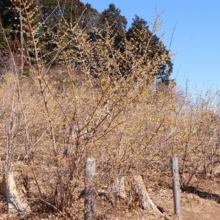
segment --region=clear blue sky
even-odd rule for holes
[[[129,27],[135,14],[149,22],[153,22],[152,16],[156,16],[155,7],[159,13],[164,12],[162,16],[163,23],[162,30],[166,33],[163,38],[165,45],[169,46],[176,21],[177,22],[171,47],[171,53],[179,53],[173,58],[174,68],[172,78],[176,78],[177,84],[184,87],[188,78],[189,82],[189,88],[191,91],[195,89],[199,91],[202,90],[204,91],[212,87],[213,90],[220,89],[220,9],[220,0],[213,0],[207,1],[203,0],[187,0],[183,1],[171,0],[137,0],[133,1],[125,0],[80,0],[84,3],[89,3],[100,12],[107,8],[112,3],[121,10],[121,14],[127,18]]]

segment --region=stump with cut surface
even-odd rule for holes
[[[130,187],[132,188],[139,200],[140,205],[143,209],[147,209],[153,211],[158,215],[162,215],[162,214],[155,204],[153,203],[148,194],[145,185],[141,176],[139,175],[133,175],[135,176],[125,177],[119,177],[111,181],[111,182],[108,187],[106,195],[113,205],[115,204],[116,198],[120,198],[124,200],[131,200],[131,198],[129,198],[128,192],[131,190]],[[130,185],[129,189],[125,186]]]
[[[134,189],[139,199],[140,206],[144,209],[146,209],[151,210],[160,215],[162,214],[155,204],[153,203],[148,194],[144,183],[142,177],[140,175],[136,175],[131,179],[133,179],[133,183]]]
[[[14,172],[8,172],[3,175],[3,178],[1,186],[2,186],[2,192],[7,204],[8,213],[28,212],[31,211],[30,207],[25,197],[26,191],[24,187],[22,179],[21,172],[17,171],[12,171]]]
[[[125,200],[127,196],[126,194],[125,185],[125,177],[119,177],[117,178],[113,180],[112,179],[107,189],[107,197],[112,204],[114,205],[115,203],[116,198],[121,198]]]

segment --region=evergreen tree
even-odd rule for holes
[[[61,61],[66,63],[72,60],[80,66],[80,46],[79,39],[90,41],[90,48],[93,52],[92,65],[98,67],[104,62],[107,57],[113,61],[112,53],[117,54],[118,63],[118,67],[120,71],[120,76],[124,77],[134,73],[135,71],[131,64],[140,59],[143,69],[151,64],[159,58],[163,61],[158,63],[158,71],[154,76],[160,83],[169,84],[173,65],[169,55],[170,53],[159,38],[153,33],[149,29],[147,22],[136,15],[130,28],[126,32],[127,21],[125,17],[121,15],[121,11],[112,4],[104,11],[100,13],[89,4],[85,5],[79,0],[38,0],[34,1],[30,0],[23,0],[19,1],[13,0],[0,0],[0,17],[2,26],[11,31],[6,33],[11,42],[19,42],[21,39],[20,30],[21,32],[20,23],[22,23],[23,36],[28,47],[28,57],[34,56],[35,51],[32,55],[30,51],[34,48],[38,50],[38,55],[47,63],[52,61],[55,65]],[[5,43],[3,39],[3,34],[0,30],[0,49],[5,47]],[[35,47],[30,45],[27,40],[34,38]],[[83,30],[84,34],[82,39],[78,36]],[[100,51],[100,45],[103,45],[103,51]],[[109,48],[110,43],[113,47]],[[123,54],[125,50],[127,54]]]
[[[8,49],[8,45],[6,41],[5,36],[6,35],[8,42],[11,43],[14,39],[14,37],[10,31],[11,30],[15,27],[13,27],[14,17],[14,13],[11,11],[8,10],[14,6],[10,0],[0,0],[0,20],[1,24],[0,31],[0,50],[6,50]],[[8,30],[3,31],[6,33],[3,33],[3,32],[2,28],[3,28]]]
[[[127,23],[127,19],[123,16],[122,17],[120,9],[116,8],[114,4],[110,4],[108,9],[105,10],[101,13],[100,18],[100,23],[103,27],[106,25],[106,21],[109,26],[110,26],[112,31],[112,35],[116,35],[115,42],[115,47],[118,47],[119,44],[123,38],[123,36],[126,30]]]
[[[114,4],[110,4],[108,9],[104,10],[101,14],[100,19],[100,23],[104,25],[106,24],[106,20],[111,28],[112,28],[113,32],[117,32],[120,36],[121,35],[123,34],[125,30],[127,25],[127,21],[125,17],[121,15],[121,13],[120,9],[116,8]]]
[[[64,18],[69,25],[70,23],[71,27],[73,27],[79,19],[85,9],[85,7],[83,3],[79,0],[63,0],[65,1],[60,1],[60,8],[62,15],[63,13]]]
[[[143,55],[147,53],[147,57],[151,60],[153,60],[155,56],[160,57],[162,58],[164,55],[168,55],[169,54],[169,50],[167,50],[162,42],[155,34],[150,31],[146,21],[138,16],[136,15],[131,26],[128,30],[126,34],[126,39],[131,43],[134,45],[133,51],[136,55],[137,59],[140,59]],[[159,67],[159,72],[155,73],[155,75],[159,81],[164,83],[168,85],[170,80],[170,76],[172,71],[173,65],[171,59],[172,58],[166,58]],[[149,61],[146,61],[145,65],[147,65]]]
[[[52,27],[58,23],[62,20],[64,22],[63,24],[72,26],[73,27],[78,20],[85,8],[84,4],[79,0],[59,0],[61,1],[53,0],[38,0],[41,5],[41,13],[43,20],[47,25]]]
[[[59,0],[61,1],[53,0],[40,0],[41,8],[42,24],[43,24],[39,33],[39,45],[41,49],[42,54],[48,62],[53,60],[53,64],[57,64],[58,60],[54,61],[54,57],[58,53],[63,53],[61,52],[73,49],[73,40],[71,30],[77,23],[85,8],[84,4],[78,0]],[[62,45],[62,48],[59,47]]]
[[[0,16],[1,22],[3,27],[5,28],[11,25],[13,21],[14,17],[14,12],[9,10],[9,9],[13,7],[13,5],[11,1],[9,0],[0,0]]]
[[[90,31],[95,29],[93,28],[100,28],[100,13],[89,4],[87,3],[85,6],[86,9],[84,14],[83,15],[81,22],[80,20],[80,24],[82,28],[82,29],[86,29],[87,32],[92,32]]]
[[[22,30],[22,34],[25,40],[26,41],[38,24],[40,18],[39,16],[38,5],[37,1],[27,0],[15,1],[17,0],[10,0],[2,1],[0,0],[0,10],[1,14],[0,20],[1,18],[1,24],[4,29],[7,39],[12,49],[19,45],[21,39],[20,37],[20,33]],[[22,24],[22,29],[21,27]]]

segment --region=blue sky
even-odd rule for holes
[[[187,79],[189,82],[188,84],[191,91],[195,90],[204,92],[209,89],[215,90],[220,88],[220,5],[220,0],[201,1],[197,0],[187,0],[183,1],[167,0],[137,0],[133,1],[125,0],[80,0],[84,3],[89,3],[100,12],[107,8],[112,3],[121,10],[121,14],[127,18],[129,26],[136,14],[148,22],[152,22],[156,14],[155,7],[159,13],[163,12],[162,17],[163,22],[162,31],[166,33],[163,39],[168,48],[172,38],[171,51],[173,53],[178,53],[173,57],[174,67],[172,78],[175,78],[178,85],[185,87]],[[174,34],[173,39],[172,34],[176,23],[177,23]]]

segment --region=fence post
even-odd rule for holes
[[[177,216],[181,216],[181,210],[180,197],[181,199],[180,190],[179,172],[178,165],[178,158],[176,157],[172,157],[171,159],[172,169],[173,185],[173,189],[174,205],[174,209],[175,213]]]
[[[85,172],[85,177],[86,175],[85,182],[86,187],[85,190],[85,194],[84,205],[85,209],[84,220],[95,220],[96,216],[96,196],[95,187],[95,182],[94,178],[96,170],[96,163],[94,158],[88,158],[86,163]]]

